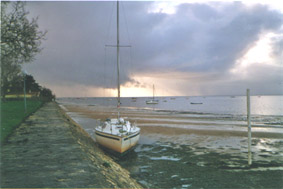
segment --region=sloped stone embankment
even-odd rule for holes
[[[70,120],[62,111],[54,101],[46,104],[22,123],[1,147],[1,177],[0,186],[6,188],[47,188],[117,188],[142,188],[137,182],[129,176],[129,172],[124,169],[107,156],[97,147],[95,142],[91,138],[81,127]]]

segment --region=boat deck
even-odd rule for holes
[[[131,125],[129,121],[125,121],[124,119],[120,118],[120,120],[116,119],[112,119],[105,122],[104,123],[104,124],[97,127],[96,126],[96,130],[101,132],[113,135],[123,137],[121,136],[126,136],[139,131],[140,130],[138,127]]]

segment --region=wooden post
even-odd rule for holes
[[[251,165],[252,163],[251,145],[251,123],[250,108],[250,91],[251,90],[247,89],[247,115],[248,131],[248,165]]]

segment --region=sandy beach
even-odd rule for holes
[[[225,188],[229,187],[236,188],[264,187],[275,188],[282,186],[283,182],[282,176],[283,174],[283,140],[282,125],[266,124],[268,118],[262,117],[253,117],[252,132],[252,156],[253,163],[251,168],[247,164],[247,125],[245,120],[245,116],[218,115],[191,113],[129,108],[121,108],[121,116],[125,116],[141,128],[141,137],[138,145],[135,151],[128,158],[115,160],[121,165],[129,170],[132,176],[145,186],[150,187],[179,187],[183,188],[192,187]],[[76,121],[81,124],[83,128],[93,136],[93,128],[110,115],[116,117],[117,113],[114,107],[71,105],[64,105],[66,112]],[[256,174],[262,180],[251,183]],[[235,178],[239,179],[245,176],[248,178],[235,183]],[[192,171],[196,173],[190,179],[187,175],[191,175]],[[214,179],[205,183],[208,177]],[[167,183],[162,179],[168,179]],[[274,119],[281,119],[279,116]],[[209,172],[214,173],[213,177]],[[231,183],[226,185],[223,183]]]
[[[136,122],[142,129],[142,133],[159,133],[175,135],[178,134],[196,134],[201,135],[224,136],[239,136],[243,137],[247,136],[247,124],[245,115],[239,118],[233,117],[230,115],[223,115],[213,116],[209,114],[203,114],[191,113],[191,114],[179,112],[160,111],[137,109],[121,108],[121,116],[128,118],[132,122]],[[111,115],[114,117],[117,115],[117,111],[115,107],[96,106],[87,106],[65,105],[68,112],[73,112],[88,118],[99,120],[104,120]],[[252,125],[252,131],[253,137],[260,138],[276,138],[283,139],[283,125],[274,125],[254,122]]]

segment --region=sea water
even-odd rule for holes
[[[138,108],[144,108],[160,110],[177,111],[182,111],[203,113],[222,114],[246,114],[247,110],[246,100],[246,96],[195,96],[191,97],[156,97],[154,98],[160,102],[156,105],[146,104],[146,100],[151,99],[147,97],[138,97],[136,100],[132,98],[126,97],[121,99],[121,106],[125,107]],[[251,114],[260,115],[283,115],[283,96],[251,96]],[[90,105],[117,106],[117,102],[116,98],[101,98],[83,97],[81,98],[58,98],[57,101],[71,104]]]
[[[142,131],[139,143],[134,150],[122,157],[113,157],[122,167],[126,168],[137,181],[145,187],[156,188],[242,188],[250,187],[277,188],[282,187],[283,179],[283,137],[272,135],[265,135],[266,133],[277,134],[283,134],[283,96],[251,96],[252,130],[263,133],[260,137],[253,137],[252,141],[253,161],[253,167],[247,167],[247,137],[243,135],[234,135],[233,132],[246,132],[246,96],[209,96],[207,97],[158,97],[159,103],[155,105],[149,105],[144,102],[149,98],[121,98],[123,109],[133,116],[141,127]],[[115,98],[62,98],[57,100],[61,105],[66,106],[70,105],[80,107],[88,110],[87,112],[81,111],[67,112],[77,122],[93,137],[94,127],[99,121],[91,116],[102,107],[114,110],[117,102]],[[176,129],[182,128],[184,132]]]

